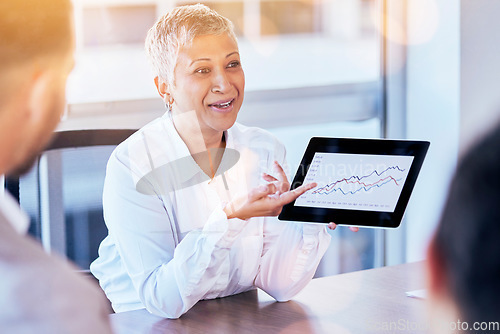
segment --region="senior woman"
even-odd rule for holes
[[[91,271],[98,279],[116,312],[145,308],[151,313],[169,318],[178,318],[200,300],[227,296],[259,287],[279,301],[286,301],[296,294],[309,282],[330,242],[330,236],[322,225],[279,222],[275,217],[284,205],[316,185],[308,184],[291,191],[282,166],[285,162],[285,150],[282,144],[266,131],[235,123],[243,101],[245,80],[232,23],[204,5],[176,7],[162,18],[148,31],[146,49],[156,73],[155,84],[168,109],[167,113],[144,127],[116,148],[108,162],[103,198],[104,214],[109,233],[100,246],[98,259],[91,264]]]

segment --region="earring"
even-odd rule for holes
[[[172,106],[174,102],[174,99],[170,96],[169,100],[165,104],[165,105],[167,112],[171,112],[172,110]]]

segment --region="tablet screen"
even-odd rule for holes
[[[341,225],[347,225],[390,228],[399,227],[430,142],[401,140],[332,138],[313,137],[310,141],[299,167],[292,182],[292,190],[303,184],[315,182],[317,186],[303,194],[294,201],[284,206],[278,218],[282,220],[322,223],[334,222]]]
[[[305,177],[304,183],[317,182],[317,187],[307,192],[298,198],[294,204],[296,206],[369,211],[394,212],[398,200],[409,172],[414,156],[408,156],[332,153],[316,152]]]

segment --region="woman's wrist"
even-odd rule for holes
[[[235,218],[232,215],[231,209],[230,211],[227,206],[223,208],[223,210],[225,213],[228,219]]]
[[[224,206],[223,211],[225,212],[228,219],[236,218],[242,220],[246,220],[253,217],[251,214],[242,208],[236,210],[233,203],[229,202]]]
[[[228,219],[237,218],[238,218],[235,214],[234,205],[230,202],[223,207],[223,211],[225,212]]]

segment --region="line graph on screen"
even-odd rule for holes
[[[361,180],[375,176],[379,177],[386,172],[390,170],[396,170],[403,173],[406,169],[402,169],[398,166],[391,166],[380,172],[376,170],[365,176],[358,176],[354,175],[348,178],[344,178],[327,185],[314,190],[311,194],[316,194],[327,195],[334,192],[338,192],[343,195],[355,194],[360,191],[368,191],[375,187],[381,187],[392,182],[399,187],[402,179],[401,177],[397,179],[390,175],[373,182],[362,182]]]
[[[296,200],[295,205],[301,206],[346,209],[356,210],[393,212],[401,192],[413,159],[412,156],[361,155],[334,153],[316,153],[310,166],[304,182],[316,182],[319,186],[307,192]]]

